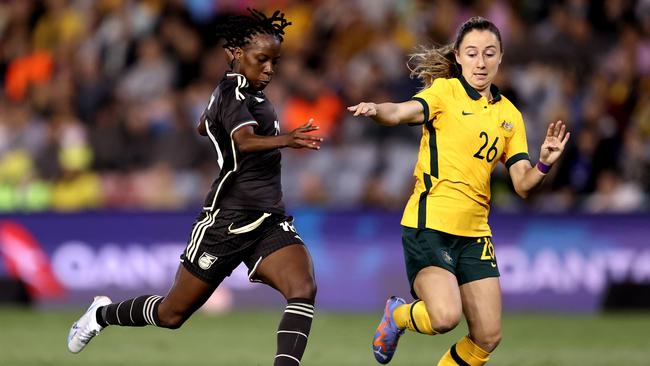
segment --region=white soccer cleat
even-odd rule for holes
[[[90,341],[94,337],[104,328],[98,324],[96,320],[96,311],[99,307],[108,305],[112,303],[111,299],[105,296],[96,296],[87,311],[74,323],[70,329],[68,337],[68,348],[71,353],[79,353]]]

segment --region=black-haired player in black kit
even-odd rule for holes
[[[206,301],[221,282],[243,261],[248,268],[250,280],[263,282],[276,289],[288,300],[277,333],[277,352],[273,365],[299,365],[306,346],[314,312],[316,288],[311,258],[282,203],[280,147],[319,149],[322,139],[307,133],[319,129],[310,122],[287,134],[280,134],[278,120],[273,107],[262,91],[272,78],[280,53],[284,30],[289,23],[279,11],[268,17],[253,9],[247,15],[232,16],[219,30],[218,36],[226,41],[224,46],[231,68],[213,92],[198,126],[199,134],[208,136],[215,148],[220,172],[207,197],[202,211],[195,222],[172,288],[166,296],[142,296],[114,304],[106,296],[97,296],[87,311],[71,328],[68,339],[68,349],[74,353],[79,353],[92,338],[108,325],[135,326],[151,325],[177,329]]]

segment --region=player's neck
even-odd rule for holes
[[[491,84],[485,88],[481,90],[477,90],[478,93],[483,96],[489,101],[491,101],[493,97],[491,91]]]

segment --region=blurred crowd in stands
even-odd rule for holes
[[[195,133],[196,122],[227,67],[222,47],[214,38],[215,25],[226,16],[253,7],[266,11],[282,9],[293,25],[287,29],[283,55],[274,79],[265,92],[274,103],[283,131],[289,131],[314,117],[326,142],[320,151],[283,150],[283,184],[287,206],[363,207],[401,209],[413,186],[412,172],[422,127],[385,128],[349,115],[344,108],[362,101],[405,101],[421,87],[420,81],[409,79],[408,56],[418,44],[440,45],[451,41],[459,24],[477,14],[492,20],[501,30],[505,52],[496,84],[525,116],[531,159],[535,164],[547,125],[558,118],[568,123],[572,136],[563,160],[552,170],[543,189],[528,201],[517,199],[502,165],[494,172],[492,210],[515,212],[650,212],[650,0],[526,0],[428,1],[406,0],[140,0],[5,0],[0,3],[0,212],[70,211],[104,209],[177,209],[198,208],[217,173],[216,155],[209,141]]]

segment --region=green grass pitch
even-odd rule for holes
[[[174,331],[150,327],[142,328],[109,328],[90,343],[84,351],[77,355],[70,354],[66,347],[66,337],[70,325],[82,311],[41,311],[0,307],[0,366],[33,366],[37,365],[66,366],[82,365],[105,366],[139,365],[172,366],[231,365],[235,366],[272,365],[275,348],[275,329],[282,309],[272,312],[239,312],[221,315],[196,314],[181,329]],[[650,365],[650,313],[628,313],[589,316],[572,315],[507,314],[504,318],[502,343],[493,356],[490,365],[545,366],[568,365],[613,366]],[[312,366],[352,365],[357,366],[376,365],[370,349],[370,340],[381,311],[378,307],[376,314],[359,313],[343,314],[317,312],[303,365]],[[447,348],[466,332],[465,326],[461,325],[451,333],[433,337],[410,333],[403,337],[391,365],[427,366],[434,365]]]

